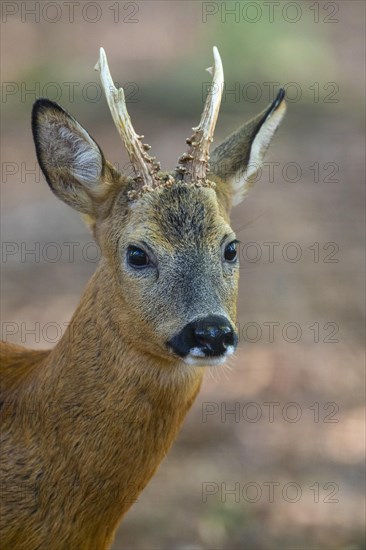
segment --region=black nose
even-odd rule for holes
[[[230,323],[224,316],[209,316],[189,323],[173,338],[168,343],[175,353],[183,357],[189,354],[193,356],[202,357],[206,356],[211,357],[216,357],[224,354],[231,345],[235,349],[237,342],[237,336]]]

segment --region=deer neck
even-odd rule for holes
[[[78,531],[85,537],[91,537],[103,547],[106,535],[115,529],[122,516],[128,509],[149,480],[171,445],[183,420],[199,389],[204,369],[186,365],[180,362],[169,363],[140,351],[127,342],[114,315],[113,300],[113,282],[106,286],[105,275],[102,265],[92,278],[65,334],[41,366],[37,382],[28,401],[31,408],[42,407],[42,420],[47,437],[48,462],[53,464],[52,482],[67,483],[73,487],[73,498],[66,505],[76,513],[87,506],[88,512],[85,522]],[[74,547],[80,541],[72,540]]]

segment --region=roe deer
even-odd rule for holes
[[[44,98],[34,102],[32,127],[38,161],[51,190],[68,205],[82,213],[102,251],[102,259],[87,288],[65,334],[52,350],[34,351],[3,342],[1,371],[2,427],[1,437],[2,505],[1,549],[6,550],[97,550],[109,548],[120,521],[152,476],[168,451],[199,390],[205,366],[222,364],[234,351],[238,341],[235,328],[239,268],[235,235],[229,223],[229,210],[245,196],[285,111],[283,89],[267,109],[229,137],[213,151],[209,164],[209,154],[223,89],[223,72],[219,52],[214,47],[214,67],[210,69],[213,79],[199,126],[194,131],[175,171],[161,171],[159,163],[146,152],[149,148],[135,132],[126,108],[123,90],[114,87],[103,48],[97,65],[111,114],[127,150],[135,176],[119,174],[84,128],[57,104]]]

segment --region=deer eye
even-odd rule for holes
[[[127,249],[127,260],[129,265],[134,268],[138,269],[143,268],[149,265],[150,261],[148,256],[145,251],[135,246],[131,245]]]
[[[225,248],[224,255],[224,259],[228,262],[233,263],[237,258],[237,246],[238,242],[235,240],[228,244]]]

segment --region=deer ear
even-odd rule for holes
[[[82,213],[91,215],[94,211],[94,200],[103,196],[104,188],[102,178],[105,165],[104,157],[98,145],[76,120],[72,117],[57,104],[46,99],[39,99],[34,104],[32,114],[32,129],[36,150],[37,158],[44,175],[52,191],[63,201],[73,208]]]
[[[212,172],[220,177],[229,187],[228,191],[231,196],[231,205],[235,206],[241,202],[253,184],[253,180],[264,159],[265,154],[276,131],[286,111],[286,105],[284,99],[285,93],[282,88],[273,102],[268,108],[228,137],[225,141],[215,148],[211,156],[210,165]]]

